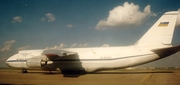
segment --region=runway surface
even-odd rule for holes
[[[79,74],[67,74],[65,75],[58,72],[53,72],[53,74],[43,71],[29,71],[29,73],[26,73],[24,74],[20,72],[22,70],[14,70],[4,69],[0,69],[0,84],[11,85],[22,85],[20,84],[26,85],[30,85],[34,84],[39,85],[180,85],[180,70],[126,70],[106,71],[96,73],[77,75]]]

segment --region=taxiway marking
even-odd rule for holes
[[[151,73],[150,73],[146,75],[141,81],[138,85],[142,85],[142,84],[147,78],[151,77]]]

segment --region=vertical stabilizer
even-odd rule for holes
[[[157,47],[162,46],[171,46],[171,44],[173,36],[175,26],[177,18],[178,12],[179,11],[172,11],[164,13],[158,21],[143,35],[137,43],[136,45],[139,46],[159,46]]]

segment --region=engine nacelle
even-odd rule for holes
[[[40,58],[31,58],[29,59],[28,59],[26,63],[28,67],[35,68],[39,68],[46,65],[47,63],[47,61],[44,61]]]

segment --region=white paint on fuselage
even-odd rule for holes
[[[83,48],[65,49],[66,50],[76,52],[77,52],[82,63],[82,65],[85,69],[85,70],[89,72],[94,71],[100,69],[109,69],[120,68],[132,66],[145,63],[159,58],[159,56],[158,56],[149,49],[153,49],[151,48],[142,48],[144,49],[134,46],[128,46],[126,47],[109,47],[91,48]],[[85,59],[93,59],[89,61],[84,60]],[[100,59],[98,60],[92,60],[94,59]]]

